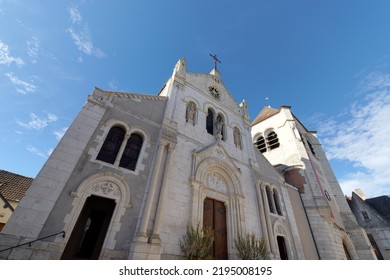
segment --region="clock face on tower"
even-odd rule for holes
[[[217,87],[212,85],[213,86],[209,86],[208,89],[210,94],[215,98],[219,100],[220,98],[220,93]]]

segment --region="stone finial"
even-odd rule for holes
[[[215,82],[220,83],[220,73],[217,69],[213,69],[210,73],[212,75]]]
[[[187,62],[186,62],[185,58],[181,58],[176,64],[173,72],[173,75],[177,74],[182,75],[184,75],[186,72],[186,66]]]
[[[244,115],[245,118],[249,119],[248,110],[248,105],[245,99],[243,99],[243,100],[239,105],[240,108],[242,108]]]

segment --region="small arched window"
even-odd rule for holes
[[[142,146],[143,140],[142,136],[136,133],[133,133],[128,140],[125,148],[122,155],[119,166],[130,170],[135,170],[138,159]]]
[[[233,136],[234,143],[237,148],[242,149],[241,136],[241,135],[240,131],[238,127],[234,127]]]
[[[214,135],[214,114],[212,110],[210,109],[208,109],[208,112],[206,120],[206,129],[209,134]]]
[[[266,152],[267,150],[265,140],[263,136],[259,136],[256,140],[254,144],[257,149],[262,153]]]
[[[278,148],[280,145],[277,134],[273,131],[272,131],[268,133],[267,138],[267,144],[269,148],[269,150],[272,150]]]
[[[267,200],[269,205],[269,209],[271,213],[274,213],[274,206],[272,192],[269,186],[267,186],[266,189]]]
[[[112,164],[114,164],[116,158],[124,138],[125,132],[126,131],[122,128],[117,126],[113,126],[110,130],[102,146],[96,159],[99,160]]]
[[[281,210],[279,197],[278,193],[275,188],[273,191],[273,198],[275,205],[276,211],[278,215],[282,215],[282,211]]]
[[[315,156],[316,155],[313,147],[311,143],[307,140],[308,145],[312,154]]]

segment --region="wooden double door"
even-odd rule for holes
[[[212,258],[220,260],[228,259],[227,242],[227,233],[226,212],[226,208],[223,202],[215,200],[207,197],[204,201],[203,221],[203,225],[209,226],[214,230],[215,238],[212,249]]]

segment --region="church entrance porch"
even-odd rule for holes
[[[86,199],[86,201],[63,253],[62,259],[98,259],[110,222],[116,204],[114,200],[92,195]]]
[[[212,258],[221,260],[228,259],[227,244],[227,232],[226,213],[226,209],[224,203],[207,197],[204,201],[203,222],[203,226],[210,226],[214,232],[215,238],[212,249]]]

